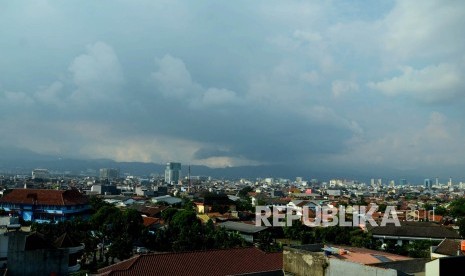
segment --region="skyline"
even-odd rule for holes
[[[112,1],[90,2],[74,1],[39,1],[29,4],[13,2],[3,4],[0,16],[2,34],[0,46],[0,122],[2,129],[0,148],[21,148],[48,155],[85,159],[94,158],[161,163],[172,161],[214,167],[261,165],[283,165],[320,171],[349,171],[375,175],[382,169],[432,177],[438,175],[460,177],[465,164],[464,153],[465,37],[461,28],[465,22],[465,3],[458,1],[380,1],[376,3],[335,1],[316,2],[234,1],[218,3],[214,1]]]

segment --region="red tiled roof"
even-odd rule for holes
[[[266,253],[256,248],[238,248],[232,249],[177,253],[155,254],[149,254],[141,255],[119,263],[99,270],[99,275],[203,275],[208,275],[212,276],[219,275],[234,275],[260,272],[277,271],[283,269],[283,260],[282,253]]]
[[[139,212],[148,216],[153,217],[159,214],[170,207],[167,206],[136,206],[132,208],[136,209]]]
[[[109,266],[98,270],[99,275],[109,275],[113,272],[118,271],[123,271],[127,270],[136,262],[137,262],[140,256],[135,256],[131,258],[126,260]]]
[[[144,217],[143,215],[142,219],[143,217],[143,225],[146,227],[150,226],[159,222],[160,220],[161,219],[150,217]]]
[[[68,205],[77,205],[84,204],[88,203],[88,198],[75,189],[69,190],[57,190],[35,189],[14,189],[0,198],[0,203],[25,204],[32,204],[34,201],[36,205],[57,205],[61,206]]]

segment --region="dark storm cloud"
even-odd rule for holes
[[[4,5],[0,11],[0,52],[0,121],[2,128],[1,147],[15,146],[39,152],[70,156],[163,162],[172,160],[214,166],[257,164],[323,164],[330,169],[355,164],[360,167],[369,164],[396,167],[411,167],[423,162],[430,166],[463,164],[463,121],[465,45],[460,26],[464,26],[465,10],[461,2],[447,3],[440,1],[386,1],[381,4],[358,1],[349,3],[285,1],[233,1],[221,3],[214,1],[112,1],[111,5],[104,1],[51,1],[41,0],[27,5],[13,2]]]

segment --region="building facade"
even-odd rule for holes
[[[119,176],[119,172],[117,169],[111,168],[101,168],[99,171],[99,175],[100,179],[112,180],[118,178]]]
[[[180,178],[181,167],[181,163],[172,162],[168,162],[170,163],[167,163],[165,171],[165,182],[167,183],[174,184],[178,182]]]
[[[34,169],[32,172],[32,179],[46,179],[50,178],[50,174],[48,170],[46,169]]]
[[[0,200],[0,208],[4,210],[13,216],[17,216],[26,221],[40,222],[45,222],[64,221],[71,218],[79,216],[86,216],[90,208],[88,198],[75,189],[67,190],[24,189],[14,189],[4,194],[4,195]]]

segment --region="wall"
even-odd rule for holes
[[[2,232],[0,235],[0,268],[2,268],[6,267],[7,260],[8,244],[8,235]],[[4,229],[0,230],[3,231],[3,230]]]
[[[10,232],[9,234],[8,253],[8,275],[50,275],[51,273],[55,273],[55,275],[68,275],[68,262],[69,258],[67,250],[61,249],[44,249],[24,251],[26,235],[29,233],[15,232]]]
[[[325,275],[325,271],[324,271],[328,264],[326,258],[323,253],[311,252],[298,249],[285,247],[283,250],[283,265],[284,271],[292,273],[299,276],[321,276]]]
[[[438,276],[440,275],[439,268],[439,259],[436,259],[436,260],[426,263],[425,268],[425,276]]]
[[[371,276],[375,275],[380,276],[398,276],[397,271],[393,269],[379,268],[333,258],[329,258],[325,257],[323,252],[321,252],[322,244],[315,244],[313,245],[307,245],[292,247],[283,247],[283,268],[285,272],[298,276],[338,276],[342,275],[347,276]]]
[[[397,276],[397,271],[393,269],[388,269],[373,267],[347,261],[340,260],[333,258],[329,258],[329,265],[326,272],[325,276],[337,276],[341,275],[348,276],[374,276],[372,275],[381,276]]]

